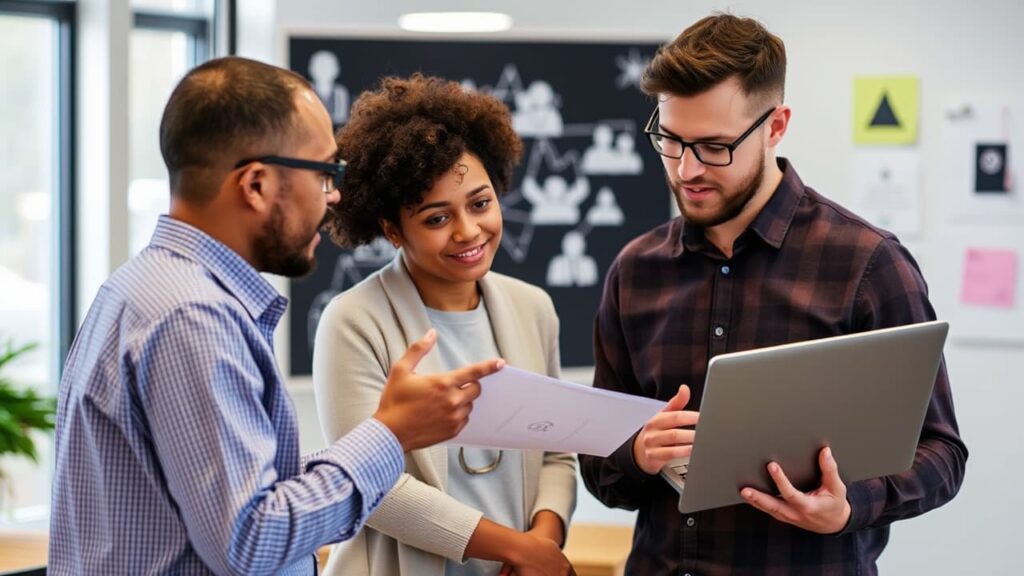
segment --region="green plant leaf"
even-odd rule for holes
[[[56,407],[55,399],[42,396],[32,389],[19,389],[6,377],[0,376],[0,454],[11,453],[25,456],[34,461],[39,460],[31,434],[33,430],[53,430]],[[0,369],[38,346],[34,343],[18,346],[7,340],[0,354]]]
[[[30,343],[17,348],[10,340],[4,343],[4,351],[0,353],[0,369],[9,362],[26,353],[38,347],[38,343]]]

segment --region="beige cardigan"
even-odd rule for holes
[[[315,339],[313,377],[321,426],[328,443],[338,439],[375,412],[390,366],[431,327],[422,301],[404,265],[401,251],[392,263],[332,300],[322,314]],[[335,546],[323,574],[351,576],[443,576],[446,559],[463,562],[465,548],[483,514],[447,495],[448,446],[440,445],[407,453],[405,471],[357,536]],[[492,271],[479,281],[499,351],[509,365],[557,377],[560,361],[558,350],[558,320],[549,296],[541,289]],[[540,509],[554,511],[568,528],[576,497],[576,460],[573,454],[523,451],[524,516],[529,522]],[[430,352],[416,370],[421,373],[442,372],[437,352]]]

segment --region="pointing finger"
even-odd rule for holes
[[[468,382],[477,381],[484,377],[497,372],[505,366],[506,362],[502,359],[490,360],[468,365],[448,373],[447,378],[452,385],[460,387]]]

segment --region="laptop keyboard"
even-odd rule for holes
[[[681,479],[685,480],[688,471],[689,457],[670,460],[667,464],[669,469],[679,475]]]

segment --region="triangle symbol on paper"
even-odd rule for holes
[[[895,127],[899,127],[900,123],[891,107],[887,93],[883,93],[882,99],[869,125],[871,127],[879,127],[884,126]]]

